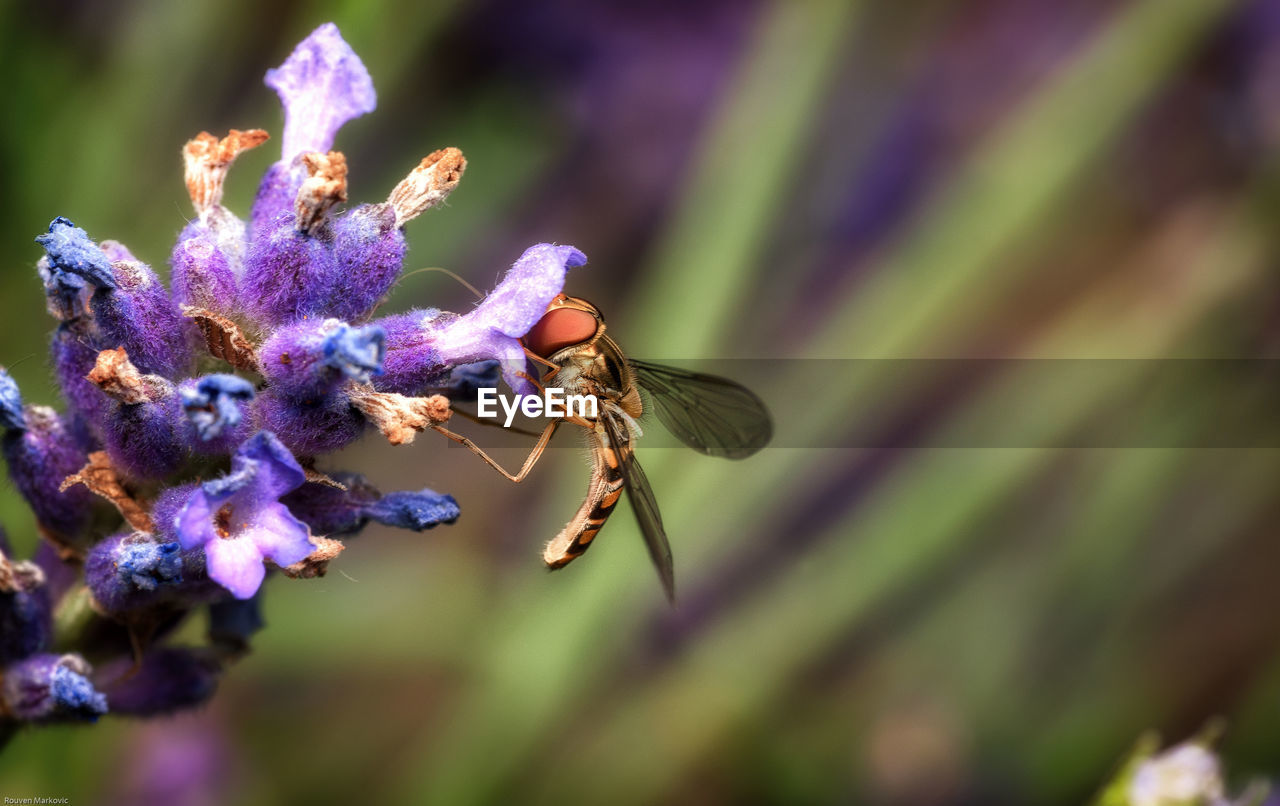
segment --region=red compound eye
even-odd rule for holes
[[[529,350],[544,359],[563,349],[589,341],[597,332],[597,318],[590,313],[572,308],[559,308],[548,311],[523,338]]]

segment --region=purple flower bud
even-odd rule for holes
[[[143,375],[137,390],[108,405],[100,420],[104,448],[118,470],[135,479],[158,479],[173,473],[183,465],[189,455],[181,432],[185,421],[174,386],[159,375]]]
[[[190,223],[182,232],[170,258],[172,270],[171,280],[174,299],[179,305],[189,305],[221,313],[229,313],[237,297],[236,268],[205,222],[198,220]]]
[[[34,562],[9,560],[10,550],[3,529],[0,529],[0,664],[6,664],[43,650],[49,642],[52,630],[50,601],[43,570]]]
[[[28,406],[25,410],[25,430],[7,432],[0,440],[0,449],[7,463],[11,480],[32,509],[39,523],[65,541],[73,542],[85,533],[92,515],[94,496],[83,486],[77,485],[60,492],[59,488],[66,477],[79,471],[87,462],[87,455],[75,435],[52,409],[40,406]]]
[[[364,507],[380,498],[380,492],[361,475],[347,473],[335,474],[334,479],[346,486],[345,490],[321,483],[307,483],[283,497],[281,501],[299,518],[308,524],[313,533],[332,537],[353,535],[362,530],[369,520]]]
[[[368,422],[350,403],[347,397],[339,392],[312,399],[298,397],[270,387],[260,393],[254,403],[257,420],[263,428],[274,433],[284,445],[301,456],[316,456],[337,450],[350,444],[360,437]]]
[[[269,231],[256,234],[246,259],[242,284],[241,302],[261,325],[287,324],[307,317],[324,316],[328,301],[327,279],[334,271],[334,258],[329,245],[323,237],[315,237],[295,229],[295,218],[292,214],[280,216],[273,221]]]
[[[156,716],[199,706],[209,700],[215,693],[221,669],[220,663],[208,653],[186,648],[163,648],[149,651],[136,668],[132,657],[121,657],[101,666],[93,677],[111,704],[111,713],[138,716]]]
[[[108,259],[111,263],[122,262],[139,262],[135,255],[122,243],[113,239],[108,239],[100,242],[99,246]]]
[[[203,548],[207,558],[209,577],[226,588],[237,598],[247,599],[256,593],[265,575],[264,558],[280,566],[287,566],[305,559],[313,549],[306,525],[293,516],[279,500],[282,495],[302,485],[306,476],[295,459],[273,434],[264,431],[257,434],[242,445],[233,458],[231,474],[206,483],[194,489],[176,518],[178,538],[185,549]]]
[[[276,229],[281,218],[286,215],[293,216],[297,194],[302,182],[308,178],[308,172],[300,157],[274,163],[263,176],[253,204],[250,217],[249,239],[251,246],[268,237]]]
[[[313,532],[334,536],[355,535],[371,520],[392,527],[423,531],[443,523],[453,523],[461,513],[456,500],[451,496],[430,490],[393,492],[384,496],[363,477],[353,474],[340,474],[335,478],[346,486],[346,490],[316,483],[309,483],[290,493],[281,500],[292,512],[308,524]]]
[[[73,411],[79,415],[96,430],[105,411],[110,408],[110,400],[97,385],[87,379],[96,363],[99,351],[90,333],[91,323],[84,319],[63,322],[56,328],[51,344],[51,353],[54,370],[64,397]]]
[[[261,613],[261,591],[253,597],[245,600],[233,599],[212,603],[209,607],[209,638],[213,644],[227,651],[238,654],[248,651],[251,637],[263,628],[264,622]]]
[[[47,309],[50,315],[60,320],[72,320],[84,315],[87,310],[90,285],[81,276],[53,267],[47,255],[38,260],[37,269],[45,289]]]
[[[385,357],[385,330],[376,326],[353,328],[345,323],[340,323],[324,338],[323,351],[325,364],[344,378],[367,384],[373,375],[382,374],[382,363]]]
[[[178,588],[200,588],[198,578],[184,586],[184,554],[176,541],[166,541],[149,534],[136,532],[117,534],[102,541],[92,548],[85,560],[85,581],[99,607],[106,613],[119,617],[166,602],[181,599]],[[201,597],[187,597],[199,602]]]
[[[245,415],[249,401],[253,399],[255,393],[253,385],[244,379],[228,374],[215,374],[185,381],[178,388],[181,405],[187,417],[188,443],[205,453],[229,453],[247,437],[251,423]]]
[[[59,216],[50,223],[48,233],[36,237],[36,241],[46,250],[50,269],[55,272],[68,272],[84,279],[99,287],[113,288],[116,283],[110,260],[100,247],[89,238],[85,230],[77,227],[66,218]]]
[[[383,374],[373,380],[374,387],[379,391],[415,396],[422,393],[434,384],[443,383],[451,368],[434,348],[431,337],[433,325],[438,322],[455,320],[457,315],[442,312],[437,309],[425,309],[384,317],[374,322],[385,330],[386,336],[386,353],[383,364]]]
[[[112,264],[117,286],[99,288],[90,299],[90,306],[99,330],[101,343],[106,347],[123,347],[137,366],[144,372],[175,379],[192,364],[194,330],[190,321],[184,317],[155,273],[143,263],[128,261],[120,261]]]
[[[0,665],[27,657],[46,648],[49,643],[52,631],[50,602],[46,592],[42,587],[31,591],[22,591],[11,593],[0,593]]]
[[[363,512],[373,520],[386,525],[416,531],[424,531],[442,523],[451,524],[459,517],[460,509],[455,499],[451,495],[437,493],[425,488],[417,492],[403,491],[390,493],[365,507]]]
[[[361,205],[336,219],[333,226],[336,269],[328,314],[351,322],[364,320],[390,290],[400,273],[407,248],[403,231],[397,224],[395,211],[389,204]]]
[[[22,408],[21,394],[16,382],[7,371],[0,367],[0,427],[7,429],[25,429],[25,419]]]
[[[94,689],[88,677],[92,669],[80,656],[72,654],[60,656],[42,653],[7,667],[0,682],[0,702],[5,712],[21,721],[36,722],[75,721],[94,721],[108,710],[106,697]]]
[[[385,351],[385,332],[378,326],[354,328],[337,319],[305,320],[278,330],[262,346],[259,352],[259,363],[262,373],[277,392],[302,399],[319,399],[347,380],[365,382],[374,375],[380,374]]]

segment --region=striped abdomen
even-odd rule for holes
[[[593,468],[587,496],[574,517],[559,534],[548,543],[544,551],[544,561],[551,568],[561,568],[585,552],[610,516],[622,493],[624,481],[616,451],[595,432],[591,432]]]

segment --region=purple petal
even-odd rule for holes
[[[175,531],[182,548],[191,549],[218,541],[218,535],[213,522],[213,502],[203,488],[196,488],[185,504],[179,511],[175,519]]]
[[[261,555],[270,559],[278,565],[287,566],[305,559],[313,550],[308,527],[291,514],[285,506],[277,503],[260,508],[251,515],[246,526],[234,539],[253,541]]]
[[[275,501],[282,495],[305,483],[305,473],[291,452],[270,431],[260,431],[244,443],[237,452],[233,465],[244,462],[256,462],[255,478],[251,487],[252,492],[251,499],[260,502]]]
[[[237,507],[251,510],[265,503],[277,500],[279,496],[305,483],[305,473],[292,455],[270,431],[260,431],[241,445],[232,460],[232,472],[226,476],[204,483],[201,488],[211,502],[217,504],[235,497]]]
[[[209,577],[232,593],[237,599],[248,599],[257,592],[265,576],[262,554],[254,540],[239,537],[224,539],[213,539],[205,545]]]
[[[376,96],[371,78],[360,59],[343,39],[334,23],[326,23],[318,28],[299,44],[281,67],[267,71],[265,83],[278,93],[285,108],[286,119],[282,141],[282,159],[286,161],[305,151],[328,152],[338,130],[349,120],[372,111],[376,105]]]
[[[525,371],[527,363],[522,345],[518,340],[545,314],[548,304],[562,291],[568,267],[585,265],[586,256],[574,247],[540,243],[528,249],[515,263],[498,286],[470,313],[441,325],[432,335],[432,346],[446,364],[463,364],[485,359],[499,359],[504,379],[511,388],[521,394],[530,393],[534,387],[518,373]]]
[[[584,265],[587,260],[585,254],[573,247],[542,243],[532,246],[516,261],[499,284],[465,319],[476,318],[505,335],[516,338],[521,337],[541,319],[551,301],[563,290],[567,269]]]

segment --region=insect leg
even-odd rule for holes
[[[557,419],[552,421],[548,424],[527,458],[518,474],[513,475],[507,471],[473,442],[469,438],[451,431],[439,425],[430,426],[435,430],[452,440],[466,447],[511,481],[519,483],[526,477],[541,456],[561,421]]]
[[[482,426],[498,428],[505,428],[512,432],[528,436],[540,436],[539,432],[531,431],[514,425],[507,427],[493,420],[488,420],[480,417],[468,411],[458,408],[453,408],[452,411],[457,414]]]
[[[534,353],[526,347],[523,347],[527,358],[543,365],[554,371],[557,371],[562,367]]]

